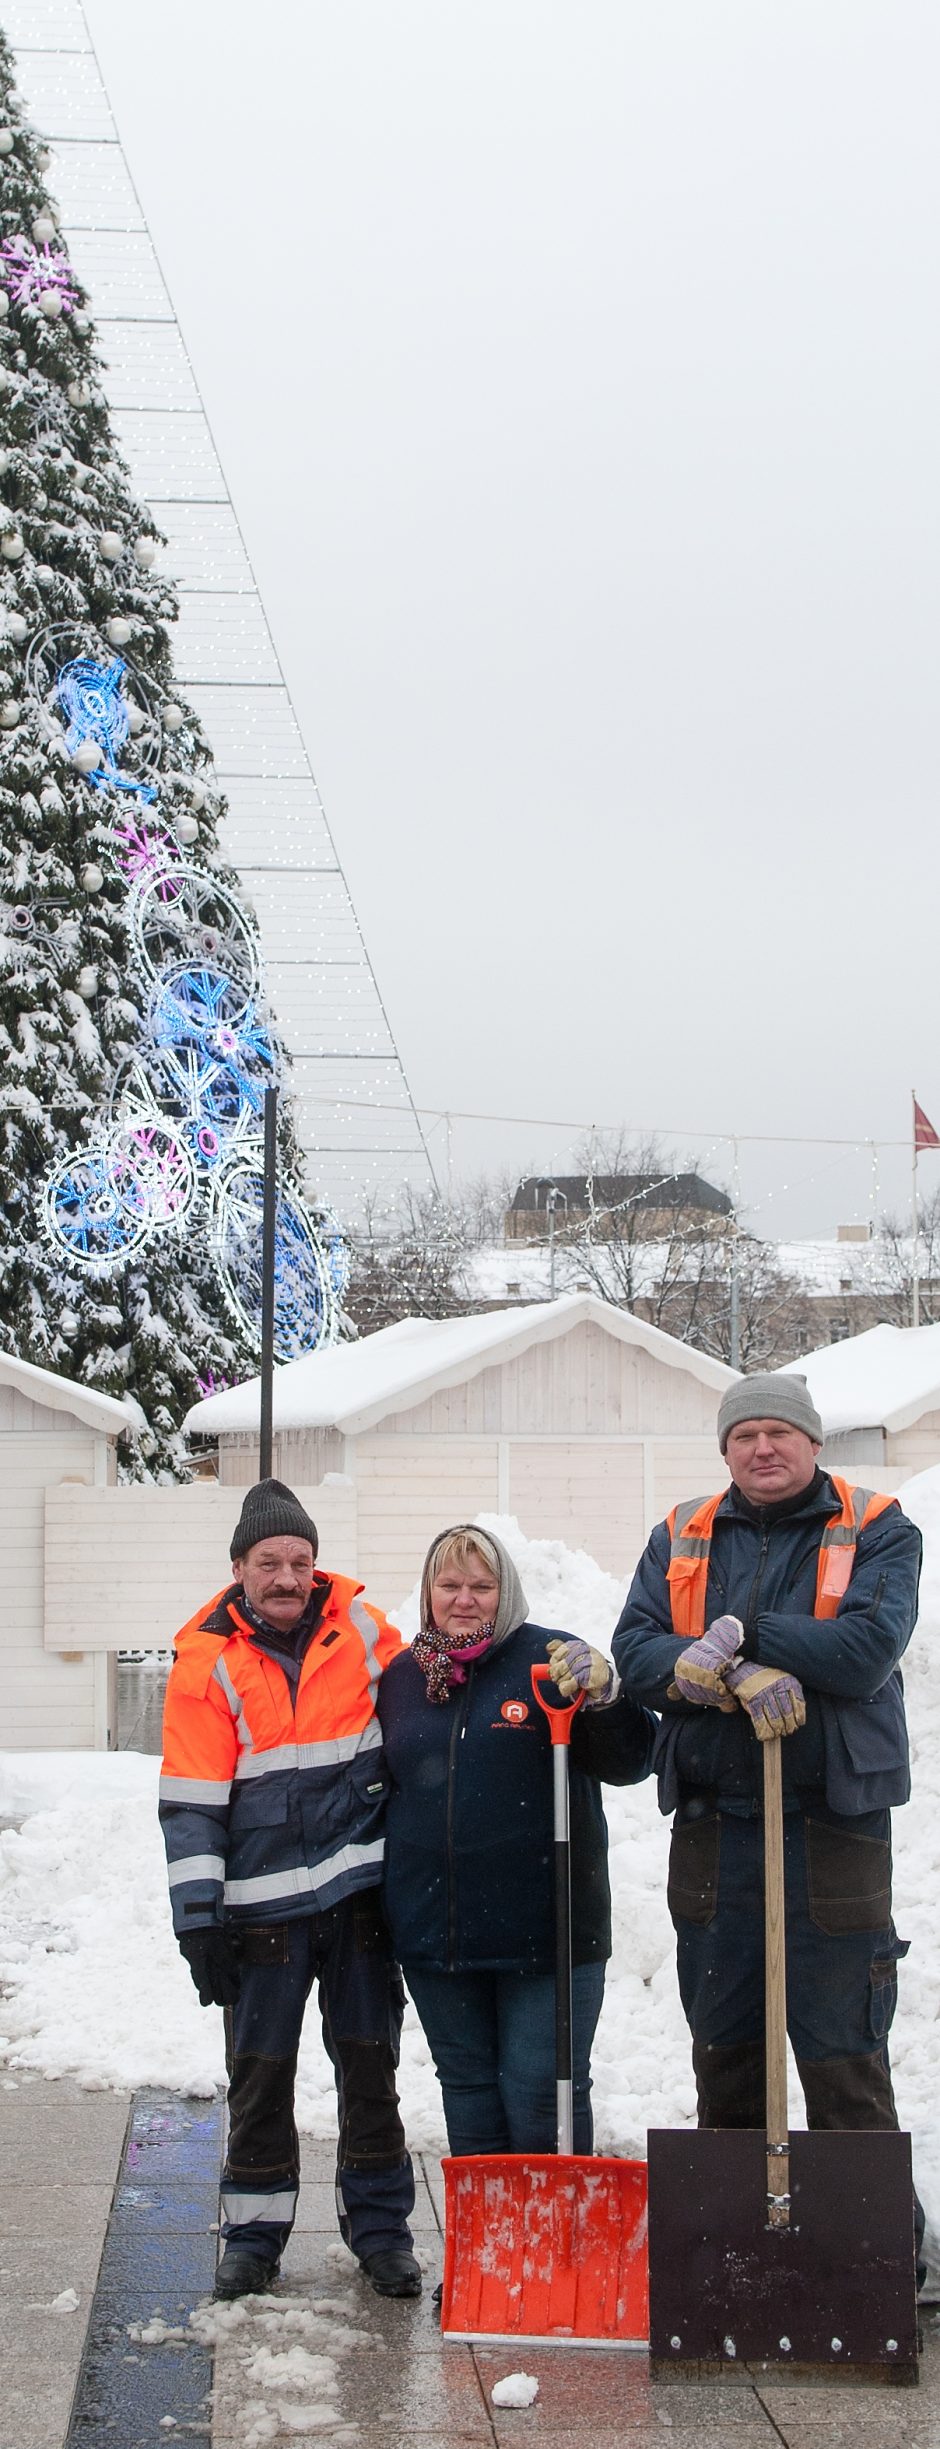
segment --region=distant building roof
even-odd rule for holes
[[[439,1389],[454,1385],[501,1361],[513,1359],[534,1344],[551,1341],[584,1322],[593,1322],[618,1341],[633,1344],[668,1366],[683,1370],[720,1395],[739,1374],[625,1311],[588,1294],[573,1294],[487,1313],[436,1321],[410,1317],[353,1342],[310,1353],[275,1370],[273,1404],[274,1429],[334,1427],[356,1435],[396,1410],[413,1408]],[[194,1404],[182,1425],[191,1434],[237,1433],[258,1429],[261,1384],[258,1377]]]
[[[826,1431],[830,1435],[855,1428],[880,1427],[896,1433],[915,1423],[925,1412],[940,1410],[940,1323],[913,1329],[880,1323],[861,1333],[802,1355],[780,1373],[804,1373]]]
[[[0,1385],[10,1386],[34,1402],[55,1410],[70,1413],[85,1425],[112,1436],[133,1431],[142,1425],[143,1415],[134,1403],[110,1397],[78,1384],[60,1375],[28,1363],[11,1354],[0,1351]]]
[[[565,1197],[571,1207],[588,1208],[592,1201],[597,1208],[607,1208],[630,1201],[655,1207],[662,1203],[657,1197],[657,1193],[667,1193],[669,1205],[696,1208],[723,1215],[732,1215],[732,1203],[729,1196],[694,1173],[666,1173],[657,1175],[614,1174],[610,1175],[545,1175],[521,1180],[511,1203],[511,1211],[531,1211],[545,1208],[547,1195],[554,1189]]]

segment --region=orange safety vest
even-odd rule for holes
[[[239,1607],[240,1590],[234,1586],[200,1609],[180,1633],[166,1693],[160,1805],[176,1931],[212,1924],[228,1912],[251,1920],[325,1909],[382,1879],[387,1776],[375,1698],[381,1672],[403,1646],[401,1634],[362,1595],[362,1583],[336,1574],[330,1580],[322,1615],[302,1662],[295,1696],[281,1666],[258,1645]]]
[[[714,1518],[728,1490],[674,1507],[666,1519],[670,1537],[670,1560],[667,1572],[673,1633],[685,1642],[703,1636],[705,1629],[706,1591]],[[857,1542],[861,1530],[897,1501],[893,1497],[868,1490],[829,1473],[841,1505],[822,1531],[818,1558],[814,1615],[817,1619],[834,1619],[849,1585],[855,1561]]]

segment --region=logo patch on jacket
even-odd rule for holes
[[[506,1699],[501,1706],[501,1718],[511,1726],[518,1726],[523,1724],[527,1721],[529,1712],[527,1703],[520,1699]]]

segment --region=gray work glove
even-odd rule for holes
[[[674,1683],[669,1687],[668,1698],[679,1698],[697,1706],[716,1706],[727,1712],[735,1706],[728,1696],[727,1678],[730,1665],[741,1646],[744,1636],[742,1623],[735,1616],[725,1615],[714,1620],[703,1635],[688,1645],[676,1658],[674,1670]]]
[[[551,1639],[547,1645],[551,1675],[563,1698],[573,1700],[579,1692],[585,1694],[585,1706],[590,1709],[603,1706],[610,1700],[614,1687],[614,1670],[608,1658],[578,1636]]]
[[[729,1667],[726,1677],[727,1688],[746,1711],[759,1740],[767,1741],[793,1733],[805,1724],[806,1713],[803,1689],[797,1678],[787,1671],[761,1666],[749,1661],[741,1661]]]

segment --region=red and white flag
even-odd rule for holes
[[[913,1096],[913,1142],[915,1155],[921,1151],[940,1148],[940,1136],[917,1101]]]

